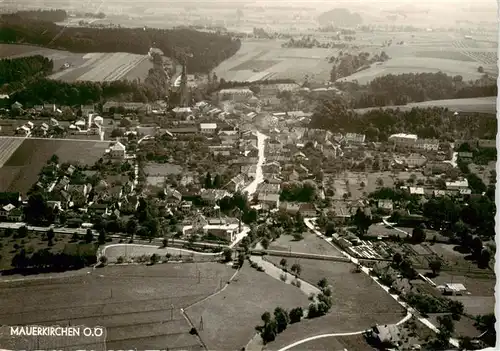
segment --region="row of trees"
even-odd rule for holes
[[[408,111],[402,111],[398,109],[371,110],[363,114],[358,114],[349,108],[347,101],[338,97],[327,99],[320,102],[314,111],[309,127],[329,130],[335,132],[344,132],[365,133],[367,141],[376,141],[385,142],[391,134],[411,131],[413,133],[417,134],[419,138],[434,138],[442,140],[469,139],[477,138],[482,139],[492,139],[496,138],[497,123],[496,116],[491,114],[477,113],[455,114],[447,109],[439,108],[413,108]]]
[[[40,10],[23,10],[17,12],[14,14],[24,19],[30,20],[34,20],[52,22],[64,22],[68,17],[68,13],[64,10],[59,9],[53,10],[44,10],[38,9]]]
[[[356,55],[344,53],[339,56],[335,58],[331,57],[329,61],[334,64],[330,72],[330,79],[333,83],[338,79],[349,76],[354,73],[363,68],[369,68],[370,65],[377,62],[383,62],[388,61],[389,57],[384,51],[371,57],[368,52],[363,52]]]
[[[185,58],[191,72],[207,73],[221,62],[235,54],[241,46],[239,39],[233,40],[229,35],[219,35],[212,33],[200,32],[189,29],[171,29],[173,30],[142,28],[81,28],[63,27],[53,23],[26,18],[15,14],[5,14],[0,17],[0,41],[4,43],[20,43],[37,45],[74,52],[126,52],[138,54],[145,54],[154,46],[162,50],[165,56],[172,57],[182,62]]]
[[[281,307],[277,307],[272,316],[270,312],[265,312],[261,317],[261,318],[265,325],[257,327],[265,344],[274,341],[277,335],[285,330],[289,324],[300,322],[306,313],[309,319],[320,317],[328,313],[332,306],[332,293],[327,281],[324,277],[317,284],[321,291],[317,296],[311,295],[310,298],[312,301],[308,308],[307,313],[300,306],[287,311]]]

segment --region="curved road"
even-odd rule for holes
[[[256,167],[256,174],[255,178],[244,190],[244,192],[247,192],[250,198],[256,191],[258,185],[264,181],[262,171],[262,166],[265,160],[265,141],[268,137],[257,130],[255,134],[257,137],[258,157],[258,161]]]
[[[409,313],[417,317],[419,321],[432,330],[437,333],[439,333],[438,328],[427,319],[420,316],[420,313],[412,307],[406,303],[400,300],[398,295],[392,294],[389,291],[389,287],[382,284],[374,277],[369,274],[370,270],[368,267],[362,266],[357,258],[353,257],[343,250],[337,247],[344,256],[348,258],[353,263],[360,266],[362,271],[366,274],[383,289],[404,308]],[[331,243],[326,239],[324,235],[319,232],[311,222],[314,221],[318,218],[314,217],[312,218],[304,218],[304,222],[308,228],[314,232],[318,236],[328,242],[332,245],[336,247],[333,243]],[[459,341],[455,338],[450,338],[449,343],[455,347],[459,347]],[[278,351],[283,351],[288,348],[285,348]]]

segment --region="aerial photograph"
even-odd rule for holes
[[[124,350],[201,351],[243,351],[500,350],[495,327],[495,214],[499,20],[496,0],[445,0],[418,2],[407,0],[149,0],[0,0],[0,351],[103,351]]]

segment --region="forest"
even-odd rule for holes
[[[33,56],[11,59],[0,59],[0,91],[9,92],[9,86],[4,86],[7,84],[24,81],[27,77],[40,76],[45,76],[51,73],[53,69],[53,62],[49,59],[40,55]]]
[[[376,54],[370,57],[370,53],[366,52],[362,52],[357,55],[340,52],[340,55],[337,57],[330,57],[329,62],[333,64],[330,74],[330,79],[333,83],[338,79],[346,77],[359,71],[365,69],[369,68],[371,64],[378,62],[384,62],[391,58],[383,51],[379,54]]]
[[[16,44],[31,44],[50,48],[82,53],[93,52],[125,52],[139,54],[146,54],[152,46],[162,50],[165,56],[172,57],[181,62],[185,59],[191,73],[207,73],[221,62],[235,54],[240,48],[240,41],[229,36],[195,31],[190,29],[176,29],[172,30],[144,28],[109,28],[63,27],[49,22],[24,18],[15,14],[5,14],[0,17],[0,42]]]
[[[68,17],[68,13],[64,10],[25,10],[16,12],[16,15],[24,19],[28,19],[35,20],[51,22],[64,22]]]
[[[492,114],[473,113],[461,114],[456,115],[447,109],[439,108],[414,108],[409,111],[403,111],[396,109],[373,110],[361,115],[350,109],[346,101],[337,97],[333,99],[325,99],[315,108],[309,127],[329,130],[333,132],[346,132],[365,133],[367,141],[387,141],[388,136],[396,133],[409,132],[417,134],[419,138],[434,138],[446,141],[452,141],[456,139],[470,139],[475,138],[492,139],[496,138],[497,124],[496,116]]]
[[[360,85],[355,82],[335,83],[338,88],[349,93],[352,97],[349,103],[350,107],[355,108],[361,108],[382,106],[403,105],[414,102],[421,102],[431,100],[470,98],[493,96],[497,96],[497,87],[496,80],[486,75],[475,81],[464,81],[462,75],[450,76],[438,71],[438,73],[411,73],[396,75],[391,74],[376,78],[366,85]]]

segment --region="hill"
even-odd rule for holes
[[[237,52],[241,44],[238,39],[234,40],[231,36],[196,31],[189,29],[178,29],[168,30],[144,28],[110,28],[64,27],[45,21],[9,14],[0,16],[0,43],[30,44],[78,53],[97,52],[121,52],[146,55],[151,47],[156,47],[162,50],[165,55],[183,61],[187,53],[186,61],[190,71],[194,73],[206,73]]]
[[[332,25],[343,27],[352,27],[363,24],[363,20],[360,14],[353,12],[351,13],[348,9],[342,8],[336,8],[322,14],[318,16],[317,20],[321,26],[325,26]]]

